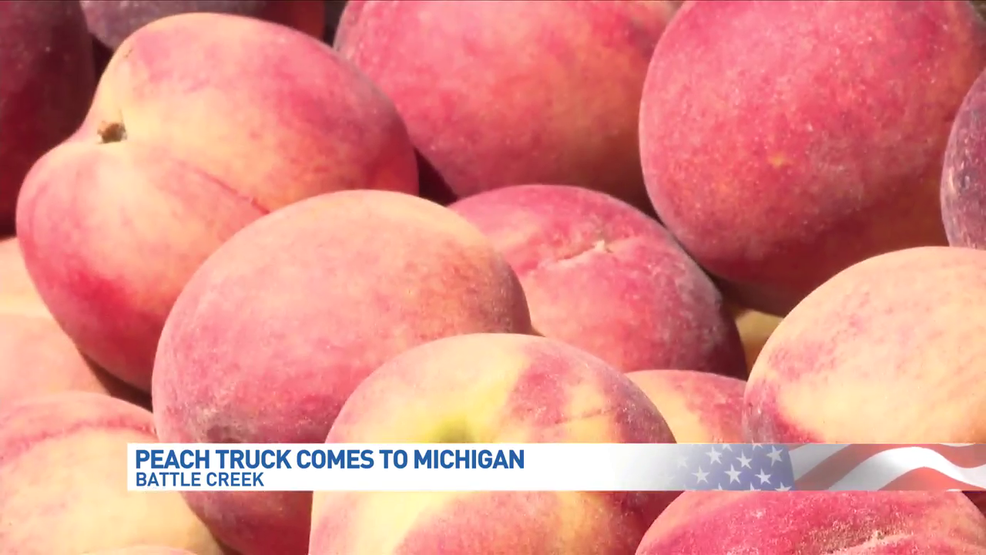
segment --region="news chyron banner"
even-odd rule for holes
[[[128,446],[128,489],[139,491],[551,491],[639,491],[726,490],[779,491],[981,490],[986,488],[986,444],[879,445],[791,444],[132,444]]]

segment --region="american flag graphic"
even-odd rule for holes
[[[815,491],[948,490],[981,491],[986,489],[986,444],[692,444],[683,446],[675,464],[673,481],[684,490],[765,491]]]

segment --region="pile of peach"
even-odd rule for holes
[[[7,235],[0,245],[0,555],[501,555],[986,555],[986,516],[961,492],[417,493],[127,492],[126,443],[505,442],[666,443],[781,442],[986,443],[986,156],[986,23],[967,1],[801,2],[735,1],[371,1],[207,1],[0,1],[0,226]],[[342,10],[332,47],[323,36]]]

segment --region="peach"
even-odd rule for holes
[[[782,321],[780,317],[757,311],[747,310],[736,315],[736,323],[744,350],[747,368],[751,369],[769,337]]]
[[[108,396],[82,392],[67,392],[32,398],[3,408],[0,414],[0,512],[3,516],[0,538],[4,553],[77,553],[151,544],[186,549],[199,555],[220,555],[223,551],[177,492],[128,492],[126,484],[127,470],[127,443],[155,443],[152,414],[147,410]]]
[[[334,43],[341,53],[366,72],[395,102],[423,159],[422,192],[442,202],[503,186],[531,183],[557,183],[581,186],[609,193],[648,210],[638,152],[637,117],[642,85],[652,50],[675,11],[668,2],[584,2],[580,0],[545,2],[443,2],[411,1],[349,1]]]
[[[84,555],[198,555],[182,549],[177,549],[164,547],[142,546],[134,547],[106,550],[96,552],[92,552]]]
[[[983,415],[986,393],[979,385],[986,348],[981,340],[986,324],[986,252],[958,247],[921,247],[877,256],[844,270],[809,295],[781,322],[755,363],[745,391],[744,427],[747,440],[768,443],[975,443],[986,442],[986,420]]]
[[[478,227],[504,256],[521,280],[531,311],[533,326],[544,336],[558,339],[598,356],[616,368],[627,371],[655,368],[687,368],[743,377],[747,374],[740,337],[718,290],[702,269],[689,258],[660,224],[624,202],[599,192],[570,186],[526,185],[491,190],[456,202],[449,207]]]
[[[734,1],[686,2],[657,46],[646,78],[640,114],[641,155],[648,194],[661,220],[699,264],[726,283],[725,292],[747,307],[782,316],[811,291],[844,268],[874,255],[910,247],[946,244],[937,197],[949,128],[967,90],[986,65],[986,26],[968,2],[928,0],[912,2],[768,2]]]
[[[389,100],[369,80],[320,41],[282,26],[244,17],[215,14],[186,14],[164,18],[142,28],[125,42],[103,76],[87,120],[74,136],[41,159],[28,176],[19,202],[17,228],[29,272],[54,317],[85,354],[108,371],[138,388],[149,389],[155,350],[165,318],[182,287],[201,262],[238,230],[266,213],[319,193],[358,188],[417,192],[416,164],[406,129]]]
[[[19,240],[15,237],[0,240],[0,307],[16,311],[48,316],[48,312],[36,290],[24,263]]]
[[[390,442],[395,443],[674,443],[674,438],[660,414],[641,391],[620,373],[596,357],[555,340],[514,334],[473,334],[443,339],[409,350],[384,364],[358,387],[343,407],[326,440],[330,443]],[[670,492],[579,493],[567,492],[378,493],[317,492],[314,503],[310,555],[354,554],[449,554],[499,553],[515,555],[565,554],[570,555],[629,555],[651,522],[677,494]]]
[[[945,156],[941,187],[941,204],[942,216],[949,244],[955,246],[986,249],[986,160],[986,127],[982,122],[982,115],[986,107],[986,72],[976,80],[968,92],[954,121]]]
[[[647,370],[628,373],[627,377],[644,392],[655,405],[669,426],[678,443],[743,443],[742,412],[745,382],[735,378],[688,370]]]
[[[322,0],[143,0],[139,1],[125,0],[81,0],[89,31],[92,35],[97,69],[101,72],[113,53],[127,37],[140,28],[155,21],[169,16],[187,13],[221,13],[254,17],[298,29],[314,37],[321,38],[325,25],[326,2]]]
[[[145,406],[149,401],[145,396],[106,374],[86,359],[53,320],[34,288],[21,258],[18,239],[13,238],[0,241],[0,408],[27,397],[69,390],[89,391],[110,394]]]
[[[157,428],[164,441],[175,442],[321,442],[350,393],[366,376],[390,358],[410,348],[442,337],[477,332],[531,332],[530,318],[522,289],[511,269],[480,232],[452,211],[414,196],[384,191],[344,191],[304,200],[259,219],[228,241],[201,266],[179,297],[165,325],[155,363],[152,391]],[[303,493],[194,492],[185,497],[218,537],[245,555],[275,553],[287,555],[306,553],[311,495]]]
[[[656,520],[637,549],[636,555],[724,555],[736,553],[819,555],[895,555],[899,554],[980,555],[986,553],[986,519],[961,492],[895,492],[684,492]]]
[[[0,407],[31,397],[64,391],[85,391],[110,395],[145,406],[149,404],[148,397],[107,374],[82,356],[71,341],[52,319],[17,313],[6,313],[0,307]]]
[[[83,13],[77,0],[66,0],[58,2],[0,2],[0,66],[4,74],[0,81],[0,212],[0,235],[9,234],[14,228],[16,199],[23,180],[33,163],[47,151],[70,135],[84,118],[95,87],[92,53]]]

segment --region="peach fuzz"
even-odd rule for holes
[[[530,319],[522,289],[511,269],[479,231],[448,209],[411,195],[379,191],[346,191],[310,198],[261,218],[234,236],[204,263],[185,287],[167,320],[157,355],[152,388],[157,428],[163,440],[177,442],[323,442],[338,411],[359,382],[390,358],[414,346],[447,336],[478,332],[531,332]],[[185,496],[219,538],[244,554],[304,554],[307,544],[311,494],[304,493],[197,492]]]
[[[941,187],[941,202],[942,216],[949,244],[955,246],[986,249],[986,127],[983,123],[983,115],[986,110],[986,73],[980,75],[966,95],[953,124],[945,156]]]
[[[317,40],[285,27],[245,17],[215,14],[186,14],[162,19],[139,30],[123,44],[105,72],[87,120],[74,136],[40,160],[28,176],[19,202],[17,227],[28,269],[52,314],[81,350],[108,371],[140,389],[149,389],[155,349],[165,317],[186,281],[206,257],[246,224],[283,206],[321,193],[359,188],[417,192],[416,163],[406,130],[392,104],[365,76]]]
[[[674,443],[674,438],[661,415],[633,382],[598,358],[556,340],[513,334],[472,334],[442,339],[409,350],[387,362],[360,384],[344,406],[326,439],[327,443],[391,442],[396,443]],[[314,503],[310,555],[352,555],[501,553],[515,555],[562,553],[569,555],[621,555],[631,553],[649,524],[678,493],[670,492],[593,493],[557,492],[385,493],[317,492]]]
[[[0,240],[0,408],[28,397],[63,391],[86,391],[109,394],[143,405],[149,404],[149,399],[97,368],[84,357],[52,318],[35,290],[23,263],[17,238]]]
[[[741,421],[745,382],[734,378],[687,370],[649,370],[629,373],[627,377],[644,392],[657,408],[668,424],[678,443],[744,443]]]
[[[127,492],[127,443],[156,443],[151,412],[131,404],[103,395],[81,392],[67,392],[33,398],[5,407],[0,412],[0,513],[4,522],[0,529],[0,540],[4,553],[76,553],[150,544],[186,549],[198,555],[218,555],[224,552],[177,492]]]
[[[18,401],[46,394],[67,391],[83,391],[109,395],[144,406],[149,406],[149,397],[112,377],[85,359],[54,321],[48,318],[15,313],[6,313],[0,307],[0,408]]]
[[[485,192],[454,203],[449,207],[480,229],[503,255],[520,278],[531,312],[534,327],[544,336],[558,339],[594,354],[616,368],[627,371],[655,368],[688,368],[742,377],[747,375],[740,337],[718,289],[658,222],[629,205],[608,195],[577,187],[553,185],[520,185]]]
[[[422,193],[443,202],[504,186],[529,183],[562,183],[596,189],[616,196],[639,207],[649,209],[638,156],[637,119],[641,88],[653,49],[675,11],[673,4],[660,1],[608,2],[559,1],[545,2],[502,2],[349,1],[334,41],[340,52],[371,76],[396,103],[423,161]]]
[[[47,151],[69,136],[83,120],[96,86],[91,45],[83,12],[77,0],[65,0],[60,2],[0,1],[0,66],[4,75],[0,79],[0,205],[0,235],[8,235],[13,229],[17,196],[25,176],[35,161]]]
[[[878,254],[918,246],[944,245],[946,241],[938,206],[942,162],[950,127],[965,94],[986,64],[986,26],[968,2],[927,0],[911,2],[776,2],[736,1],[686,2],[656,47],[643,91],[640,119],[641,158],[649,196],[662,221],[700,265],[724,282],[724,292],[749,308],[783,316],[817,286],[848,266]]]
[[[986,348],[980,338],[986,326],[986,252],[958,247],[922,247],[878,256],[850,267],[813,292],[784,319],[767,342],[749,377],[744,404],[744,430],[748,441],[770,443],[986,443],[986,421],[982,414],[986,393],[979,385]]]
[[[819,555],[893,555],[916,554],[955,555],[986,555],[986,519],[965,496],[957,492],[685,492],[673,502],[648,531],[635,555],[724,555],[736,553]]]

